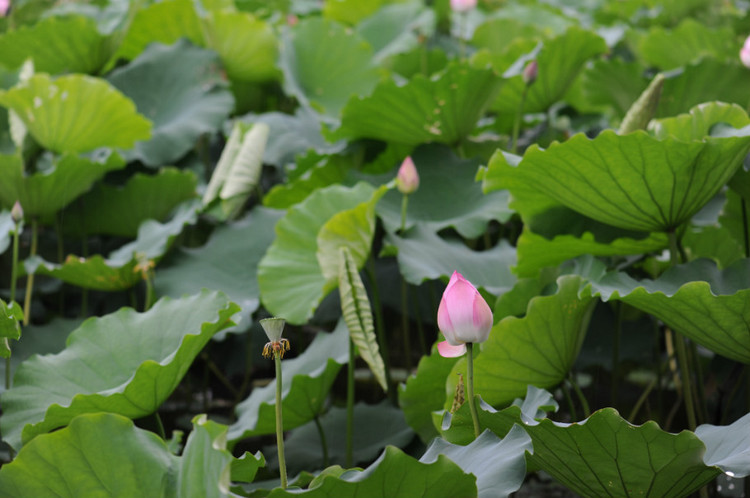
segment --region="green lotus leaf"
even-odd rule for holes
[[[142,53],[148,45],[155,42],[167,45],[173,44],[181,38],[185,38],[198,46],[203,45],[204,36],[200,19],[191,0],[164,0],[166,1],[151,4],[137,11],[116,54],[115,58],[134,59]]]
[[[309,162],[315,163],[298,177],[291,179],[286,183],[281,183],[274,186],[263,198],[264,205],[279,209],[286,209],[302,201],[318,189],[327,187],[334,184],[343,183],[352,167],[352,161],[350,157],[336,155],[322,157],[314,152],[296,162],[297,167],[303,167]]]
[[[503,438],[517,425],[535,424],[537,420],[545,419],[548,411],[557,411],[558,405],[553,396],[548,391],[529,385],[524,399],[516,398],[510,406],[498,411],[486,403],[479,395],[475,395],[477,406],[477,412],[480,428],[490,430],[497,436]],[[464,402],[453,413],[443,410],[433,412],[432,417],[443,439],[451,444],[467,445],[475,440],[473,421],[468,403]]]
[[[426,443],[439,434],[432,421],[432,412],[442,409],[446,399],[446,382],[454,366],[458,362],[458,358],[444,358],[438,354],[436,344],[432,347],[430,356],[423,356],[420,360],[415,374],[411,375],[407,378],[406,383],[399,386],[398,393],[399,405],[403,412],[407,422],[418,435],[422,441]]]
[[[354,405],[354,430],[352,444],[353,463],[370,462],[388,445],[403,447],[409,444],[414,436],[413,432],[405,422],[403,412],[386,401],[374,405],[369,405],[359,402]],[[325,467],[319,433],[315,422],[308,423],[292,431],[285,441],[285,454],[288,472],[293,475],[304,470],[321,469]],[[333,462],[344,462],[346,453],[346,434],[341,428],[346,426],[346,408],[332,407],[329,411],[320,417],[320,424],[324,432],[327,444],[329,460]],[[263,450],[268,459],[268,466],[276,468],[278,464],[274,446]],[[367,429],[376,426],[381,429],[375,431]]]
[[[507,497],[519,489],[523,483],[526,476],[525,452],[533,452],[531,440],[522,427],[515,425],[502,440],[490,431],[486,430],[472,442],[466,446],[455,445],[436,437],[419,460],[425,464],[435,461],[439,455],[443,455],[458,465],[466,472],[475,475],[479,497]]]
[[[9,90],[0,93],[0,104],[15,112],[37,142],[46,148],[58,153],[76,153],[90,151],[100,147],[111,147],[130,148],[139,140],[149,139],[152,124],[137,112],[134,103],[104,80],[82,75],[61,76],[53,81],[48,74],[39,73]]]
[[[403,3],[408,0],[333,0],[324,4],[323,9],[324,16],[330,19],[350,25],[357,25],[364,19],[369,17],[381,8],[386,5],[397,3]]]
[[[278,42],[272,26],[248,13],[222,10],[211,12],[206,22],[206,45],[218,53],[230,79],[249,82],[258,82],[276,79],[279,71],[276,66],[276,60],[278,56]]]
[[[82,234],[105,234],[126,237],[135,237],[142,222],[152,219],[162,222],[177,205],[196,196],[196,188],[197,180],[194,173],[169,167],[161,169],[155,176],[136,172],[121,188],[107,184],[99,184],[76,203],[66,209],[64,215],[64,227],[67,233]]]
[[[0,470],[0,497],[34,496],[40,498],[74,498],[82,496],[147,496],[155,498],[164,498],[175,495],[174,484],[166,476],[175,474],[179,459],[169,452],[164,441],[152,433],[135,427],[130,419],[111,413],[92,413],[79,416],[72,420],[69,426],[53,433],[39,436],[23,447],[13,462],[5,465]]]
[[[704,424],[697,427],[694,434],[706,445],[706,452],[703,458],[705,465],[718,467],[729,476],[740,478],[750,475],[750,443],[748,427],[750,423],[750,414],[746,414],[728,426],[717,426],[709,424]]]
[[[506,17],[491,17],[475,28],[471,41],[472,45],[480,49],[485,48],[491,52],[497,54],[501,53],[506,50],[509,45],[516,40],[521,38],[528,39],[540,38],[545,31],[542,27],[535,23],[528,24],[518,22],[518,19]]]
[[[564,379],[575,361],[587,331],[595,300],[588,296],[578,297],[578,290],[582,281],[581,277],[569,275],[558,278],[558,290],[554,295],[534,297],[529,303],[526,314],[523,318],[507,317],[494,325],[487,341],[481,344],[481,352],[474,361],[475,391],[490,405],[504,405],[525,394],[529,384],[545,389],[553,387]],[[449,393],[456,384],[459,372],[466,373],[465,357],[454,366],[452,375],[448,377]]]
[[[166,164],[176,160],[193,148],[196,140],[201,134],[214,132],[219,129],[234,107],[234,100],[223,79],[218,58],[214,52],[197,48],[182,40],[170,46],[153,44],[131,63],[112,72],[109,77],[111,83],[134,101],[139,110],[150,118],[154,124],[153,136],[150,140],[136,144],[132,156],[150,166]]]
[[[169,259],[169,266],[160,267],[154,281],[155,290],[158,295],[169,295],[174,297],[197,292],[202,288],[220,290],[228,295],[231,300],[239,304],[246,313],[254,312],[260,303],[257,279],[258,263],[274,239],[274,226],[283,213],[278,211],[255,207],[243,220],[218,227],[214,230],[206,244],[197,248],[179,248]]]
[[[537,425],[529,425],[525,427],[533,442],[534,452],[528,456],[530,464],[536,465],[577,493],[585,497],[613,496],[618,497],[636,496],[681,497],[687,496],[715,478],[720,472],[718,468],[706,466],[701,459],[706,447],[695,434],[687,431],[676,434],[665,432],[654,422],[650,421],[640,426],[633,426],[625,420],[612,408],[605,408],[594,413],[586,420],[572,424],[565,424],[544,420]]]
[[[735,238],[731,231],[725,227],[721,226],[703,226],[701,227],[689,226],[682,238],[682,244],[688,254],[690,259],[698,259],[703,258],[714,259],[720,268],[725,268],[745,257],[744,248],[743,243]]]
[[[349,337],[346,325],[341,320],[332,333],[320,332],[313,341],[297,358],[282,361],[283,374],[282,379],[282,408],[285,430],[293,429],[311,421],[323,411],[329,391],[342,365],[348,361],[349,351]],[[237,421],[229,428],[228,439],[233,442],[255,435],[270,434],[275,433],[275,383],[271,382],[268,386],[254,389],[249,397],[236,406]]]
[[[90,318],[68,337],[66,349],[58,354],[32,358],[24,362],[16,373],[13,387],[2,396],[4,410],[0,422],[5,441],[17,449],[39,435],[67,424],[76,416],[85,413],[107,411],[134,418],[154,413],[176,387],[196,356],[215,333],[232,324],[230,319],[240,308],[218,292],[203,293],[177,300],[165,298],[156,303],[148,312],[138,313],[131,309],[124,309],[101,318]]]
[[[587,61],[606,52],[607,48],[605,41],[596,34],[578,27],[571,27],[563,34],[546,41],[535,57],[538,64],[538,78],[529,88],[524,103],[524,113],[545,112],[553,104],[561,100]],[[507,79],[492,106],[493,110],[515,116],[519,110],[521,99],[525,86],[521,72],[523,65],[516,68],[512,68],[505,73]]]
[[[706,58],[688,65],[665,81],[656,117],[669,117],[684,113],[699,104],[711,101],[719,101],[737,104],[744,107],[750,99],[750,89],[744,84],[747,80],[747,68],[736,62],[722,62],[712,58]]]
[[[53,160],[53,165],[51,169],[29,175],[25,174],[21,158],[17,155],[0,155],[0,175],[4,178],[0,185],[0,204],[10,207],[17,201],[21,202],[26,218],[52,216],[72,201],[91,188],[94,183],[105,176],[110,171],[125,167],[125,162],[118,154],[103,150],[95,158],[90,159],[71,154],[66,154]]]
[[[396,54],[407,52],[419,46],[419,36],[429,37],[435,32],[435,12],[416,2],[405,2],[385,6],[356,26],[357,31],[372,47],[375,53],[375,60],[380,62]]]
[[[259,264],[258,269],[258,281],[263,305],[274,315],[283,317],[291,324],[301,324],[306,322],[322,298],[338,285],[335,279],[326,279],[320,267],[317,255],[319,233],[328,220],[338,213],[355,207],[370,200],[374,192],[373,187],[363,182],[352,188],[335,185],[316,191],[300,203],[290,208],[285,215],[276,225],[276,238]]]
[[[711,260],[697,260],[669,269],[658,279],[637,281],[624,273],[613,272],[593,281],[581,295],[597,294],[605,301],[612,299],[621,300],[658,318],[675,330],[717,353],[743,363],[750,363],[750,291],[747,287],[747,280],[750,276],[750,260],[742,259],[721,272]]]
[[[661,27],[653,27],[646,33],[635,38],[634,43],[637,56],[649,66],[655,66],[662,70],[668,70],[676,68],[705,57],[714,57],[718,59],[736,58],[735,36],[731,28],[727,27],[717,28],[711,28],[691,18],[685,18],[675,29],[668,30]]]
[[[66,73],[97,73],[104,65],[113,53],[115,47],[112,38],[100,33],[94,20],[81,15],[61,17],[48,17],[31,26],[21,26],[17,29],[8,31],[0,36],[0,63],[9,68],[18,68],[29,58],[33,61],[35,71],[53,74]]]
[[[644,76],[645,69],[636,61],[626,61],[617,57],[608,59],[602,59],[594,60],[590,66],[583,70],[581,77],[582,91],[585,97],[585,104],[593,106],[606,106],[611,109],[618,118],[624,117],[630,107],[647,87],[649,83]]]
[[[750,118],[742,107],[736,104],[727,104],[720,102],[707,102],[690,109],[689,113],[674,117],[655,120],[651,123],[650,128],[656,137],[660,139],[671,137],[685,141],[700,140],[710,135],[712,126],[721,123],[727,124],[734,128],[742,128],[750,124]]]
[[[284,74],[284,88],[287,93],[297,98],[301,104],[318,110],[330,120],[337,120],[342,109],[352,95],[368,95],[379,79],[378,71],[373,61],[372,49],[360,36],[337,23],[321,18],[308,18],[298,23],[294,28],[286,30],[282,36],[281,54],[279,64]]]
[[[352,470],[339,475],[328,475],[324,472],[306,491],[289,491],[278,488],[269,493],[267,498],[281,498],[301,496],[320,498],[326,497],[335,498],[352,498],[364,496],[428,496],[432,498],[454,498],[458,496],[467,497],[476,496],[476,479],[473,475],[467,474],[457,465],[441,454],[435,462],[428,464],[420,462],[392,446],[388,446],[378,459],[364,471]]]
[[[177,494],[180,498],[201,498],[205,497],[228,498],[235,495],[229,493],[230,479],[230,470],[233,457],[226,447],[227,426],[222,425],[210,420],[203,414],[192,418],[193,429],[189,436],[179,462]]]
[[[514,212],[508,208],[508,193],[504,191],[495,192],[485,195],[480,184],[475,181],[476,171],[480,161],[459,159],[445,146],[432,145],[419,148],[411,156],[419,173],[420,179],[420,188],[409,196],[406,221],[406,229],[417,223],[430,230],[437,232],[448,227],[455,228],[458,233],[467,238],[476,238],[486,231],[487,225],[491,220],[507,221]],[[401,228],[401,214],[402,194],[394,189],[386,194],[378,204],[377,211],[382,220],[387,231],[393,233]]]
[[[20,305],[14,301],[7,304],[0,298],[0,357],[7,358],[11,357],[11,351],[9,339],[19,340],[21,336],[21,331],[20,322],[23,321],[23,311]]]
[[[535,4],[509,3],[492,13],[491,17],[488,22],[497,19],[511,20],[519,25],[533,26],[537,29],[548,35],[559,35],[564,33],[571,27],[579,23],[575,19],[565,14],[561,9],[549,4]]]
[[[502,165],[499,184],[513,193],[515,189],[525,192],[535,189],[538,193],[600,222],[629,230],[652,232],[673,230],[702,208],[731,177],[750,148],[750,137],[712,138],[687,143],[673,138],[658,140],[638,131],[621,136],[607,129],[593,140],[580,133],[563,144],[554,143],[544,151],[535,146],[529,148],[518,166]],[[497,153],[492,161],[505,162]]]
[[[504,81],[491,69],[475,69],[464,63],[449,63],[445,70],[429,78],[420,74],[414,75],[410,81],[402,85],[390,80],[380,83],[370,96],[352,98],[343,109],[341,126],[333,133],[335,138],[369,138],[415,146],[424,143],[433,142],[453,144],[469,135],[474,129],[478,120],[497,94]]]
[[[98,255],[83,259],[70,254],[62,264],[49,263],[38,256],[29,259],[25,262],[26,272],[47,275],[84,288],[107,291],[115,291],[130,288],[144,278],[136,266],[151,260],[156,262],[166,253],[176,236],[180,234],[186,224],[194,224],[197,219],[198,202],[188,202],[178,207],[172,219],[164,224],[153,220],[148,220],[142,223],[136,240],[111,253],[106,259]]]
[[[385,240],[397,248],[400,272],[405,280],[417,286],[426,280],[433,280],[443,277],[447,279],[454,271],[458,271],[476,286],[498,295],[512,288],[516,279],[509,269],[516,263],[516,250],[504,240],[492,248],[479,251],[470,250],[462,241],[443,239],[419,223],[399,236],[390,233]]]

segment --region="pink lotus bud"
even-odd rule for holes
[[[529,86],[534,83],[537,78],[538,72],[538,64],[536,60],[533,60],[525,66],[522,75],[523,81],[525,85]]]
[[[11,210],[11,217],[13,221],[16,225],[20,223],[24,218],[24,213],[21,205],[18,199],[14,204]]]
[[[288,14],[286,18],[287,24],[291,27],[293,27],[297,25],[299,21],[299,19],[296,15],[292,14]]]
[[[10,0],[0,0],[0,17],[4,17],[7,13],[10,8],[11,3]]]
[[[413,193],[418,189],[420,179],[414,163],[411,157],[407,157],[402,163],[398,171],[396,181],[396,186],[401,193],[407,195]]]
[[[456,12],[464,12],[475,8],[477,4],[477,0],[450,0],[450,5],[452,10]]]
[[[742,62],[746,67],[750,68],[750,35],[745,41],[743,46],[740,52],[740,58]]]
[[[438,352],[445,357],[458,356],[465,351],[465,343],[478,343],[486,341],[493,324],[493,316],[490,308],[474,286],[459,273],[455,270],[443,294],[438,311],[438,325],[447,340],[443,343],[438,344]]]

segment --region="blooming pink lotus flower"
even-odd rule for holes
[[[746,67],[750,68],[750,35],[745,41],[743,46],[740,52],[740,58],[742,62]]]
[[[493,324],[493,317],[490,307],[474,286],[459,273],[455,270],[444,292],[438,310],[438,325],[447,340],[438,344],[438,352],[445,357],[454,357],[462,355],[466,350],[466,343],[478,343],[486,341]]]
[[[396,184],[399,191],[403,194],[410,194],[416,191],[419,186],[419,176],[417,170],[411,157],[407,157],[402,163],[397,174]]]
[[[477,0],[450,0],[450,5],[452,10],[456,12],[464,12],[475,8],[477,4]]]
[[[0,0],[0,17],[4,17],[8,11],[10,7],[10,0]]]

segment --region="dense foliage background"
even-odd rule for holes
[[[742,496],[750,469],[750,247],[747,207],[750,191],[750,72],[738,55],[750,28],[747,2],[726,0],[483,0],[464,9],[455,2],[364,0],[199,0],[62,2],[15,0],[0,21],[0,326],[7,379],[0,400],[4,464],[0,470],[0,496],[468,496],[732,496]],[[478,288],[494,312],[490,339],[474,348],[475,387],[483,435],[475,439],[467,402],[461,404],[466,358],[443,358],[436,353],[438,304],[450,276],[456,269]],[[295,492],[279,488],[273,364],[260,356],[267,340],[257,320],[271,316],[284,317],[291,350],[283,361],[283,406],[287,465]],[[351,337],[357,345],[352,447],[347,451],[347,367]],[[415,163],[421,183],[405,204],[393,178],[407,156]]]

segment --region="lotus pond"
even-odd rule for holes
[[[618,497],[750,496],[750,116],[750,4],[740,0],[181,0],[97,1],[0,0],[0,371],[0,497],[507,497],[551,496]]]

